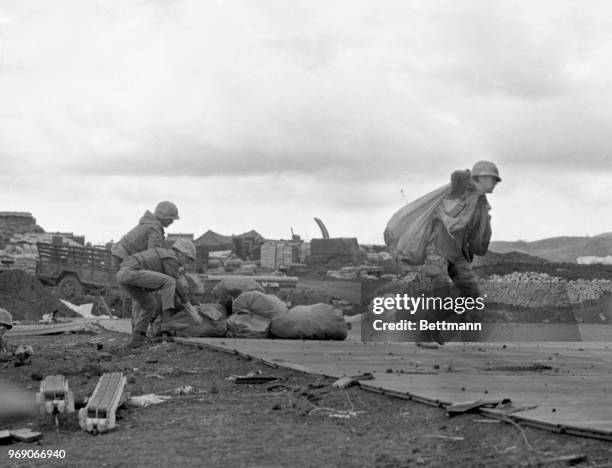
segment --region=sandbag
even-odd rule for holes
[[[226,317],[227,315],[225,308],[221,305],[216,303],[205,303],[199,305],[198,308],[200,315],[206,315],[210,320],[216,321]]]
[[[450,183],[433,191],[405,206],[395,213],[389,221],[384,232],[385,243],[389,248],[392,255],[403,262],[412,265],[423,265],[427,254],[426,249],[431,239],[434,215],[438,207],[450,192]]]
[[[256,291],[249,291],[241,294],[233,301],[232,310],[236,314],[245,313],[254,314],[269,320],[279,315],[288,313],[288,309],[284,302],[274,295],[267,295],[262,292]]]
[[[221,306],[213,304],[204,304],[203,306],[197,307],[200,317],[204,320],[200,323],[196,323],[185,310],[180,310],[169,316],[164,315],[163,320],[163,330],[173,331],[177,336],[200,337],[222,337],[226,335],[227,331],[226,318]],[[211,307],[219,307],[216,312],[221,315],[216,321],[209,316],[213,315]]]
[[[212,295],[217,301],[222,303],[230,299],[234,299],[244,292],[251,291],[259,291],[263,293],[264,291],[263,287],[257,282],[250,278],[226,278],[219,282],[212,290]]]
[[[275,338],[294,339],[331,340],[342,340],[346,339],[348,331],[346,322],[341,312],[334,308],[328,304],[321,303],[312,305],[302,305],[294,307],[287,314],[279,316],[271,320],[268,331],[269,337]]]
[[[236,314],[232,314],[227,320],[227,335],[231,337],[240,338],[266,338],[270,320],[266,318],[253,314],[247,313],[238,313]]]

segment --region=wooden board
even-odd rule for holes
[[[90,331],[94,329],[94,321],[77,321],[73,322],[54,324],[26,325],[17,325],[7,332],[7,337],[32,336],[54,334],[69,332]]]

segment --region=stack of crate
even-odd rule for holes
[[[13,268],[21,270],[26,272],[29,274],[34,276],[36,273],[37,256],[32,254],[22,254],[20,255],[14,255],[15,262]]]
[[[34,276],[36,272],[37,256],[33,254],[11,254],[1,251],[0,254],[0,269],[16,269],[24,271]]]
[[[262,245],[261,250],[260,265],[265,268],[269,268],[276,269],[276,243],[272,241],[268,241]]]
[[[308,243],[303,243],[299,245],[299,262],[304,263],[308,263],[310,259],[310,244]]]
[[[268,241],[261,246],[261,256],[260,263],[262,267],[276,269],[281,266],[285,266],[298,261],[298,247],[295,243],[282,241]]]

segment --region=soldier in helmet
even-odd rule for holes
[[[501,180],[497,166],[490,161],[478,161],[471,170],[455,171],[451,176],[451,187],[449,195],[441,202],[434,215],[433,238],[427,261],[432,270],[440,270],[439,266],[445,265],[446,272],[462,296],[477,299],[481,294],[471,265],[474,255],[482,256],[486,254],[491,236],[490,207],[486,195],[492,193],[495,187]],[[442,345],[443,341],[439,333],[434,331],[420,336],[423,341],[433,340]],[[445,312],[437,311],[435,320],[442,320],[454,312]],[[476,315],[467,314],[466,320],[474,321]],[[438,268],[431,268],[431,266],[437,264]]]
[[[5,336],[6,332],[12,328],[12,315],[6,310],[0,307],[0,354],[4,354],[8,352],[8,345]]]
[[[137,226],[132,229],[117,242],[111,249],[111,265],[113,269],[117,270],[122,261],[131,255],[155,247],[163,247],[165,234],[163,230],[175,221],[179,219],[177,206],[173,203],[168,201],[162,201],[156,207],[153,214],[148,209],[140,220]]]
[[[133,299],[141,304],[141,308],[138,314],[134,319],[132,334],[127,346],[135,348],[147,343],[146,332],[149,323],[156,313],[157,305],[154,293],[159,292],[162,304],[162,314],[171,314],[175,307],[175,296],[196,322],[201,322],[202,320],[190,302],[186,292],[178,281],[180,267],[196,259],[196,248],[192,241],[184,239],[178,239],[170,249],[155,247],[130,256],[121,263],[117,274],[117,278],[120,285]]]
[[[164,242],[165,236],[164,229],[175,221],[179,219],[177,206],[173,203],[168,201],[161,201],[156,207],[153,214],[148,209],[141,218],[137,226],[132,229],[120,239],[120,241],[113,245],[111,249],[111,268],[116,271],[119,269],[119,265],[129,256],[151,248],[160,247],[164,247]],[[132,320],[140,313],[140,304],[135,300],[132,305]]]

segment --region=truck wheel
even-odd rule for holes
[[[76,276],[70,275],[62,278],[57,285],[60,298],[69,301],[73,301],[77,298],[81,296],[83,292],[83,288],[81,282]]]

